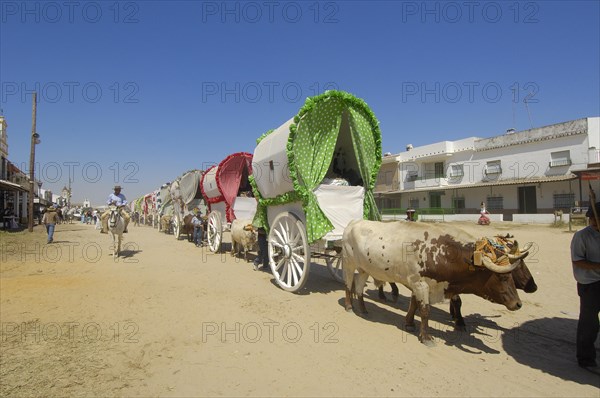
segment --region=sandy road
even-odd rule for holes
[[[507,222],[484,230],[473,224],[462,225],[477,235],[511,231],[522,241],[536,242],[538,250],[527,261],[540,289],[535,294],[520,294],[525,307],[515,313],[471,295],[463,298],[463,313],[469,326],[467,332],[454,332],[445,303],[433,308],[430,322],[438,345],[430,349],[419,343],[416,335],[402,331],[408,301],[406,289],[398,303],[378,303],[373,285],[369,285],[367,307],[371,314],[364,318],[344,311],[342,286],[333,281],[323,265],[313,265],[308,284],[301,294],[289,294],[275,286],[269,273],[253,270],[251,265],[226,254],[212,254],[147,227],[132,228],[126,236],[125,258],[115,263],[109,253],[110,238],[87,226],[78,224],[57,226],[56,245],[46,246],[43,232],[39,226],[32,235],[0,234],[0,305],[1,323],[0,396],[557,396],[599,397],[600,377],[578,368],[574,360],[574,340],[578,303],[569,261],[570,232],[543,226],[514,226]]]

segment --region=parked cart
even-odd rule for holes
[[[224,232],[229,231],[234,219],[253,219],[256,211],[256,200],[253,196],[252,189],[248,178],[252,173],[252,157],[251,153],[240,152],[229,156],[216,166],[209,168],[203,176],[201,183],[202,193],[210,211],[207,223],[207,238],[209,249],[213,252],[220,251]]]
[[[205,207],[203,202],[201,190],[199,188],[200,180],[203,174],[201,170],[192,170],[182,175],[171,184],[170,189],[171,198],[173,206],[173,220],[172,218],[174,236],[179,239],[182,233],[190,233],[191,224],[185,224],[186,216],[190,220],[193,209],[197,207],[202,210]]]
[[[254,223],[268,230],[268,253],[271,270],[277,283],[282,289],[293,292],[299,291],[307,281],[312,259],[324,259],[334,278],[342,282],[341,257],[341,242],[344,229],[352,220],[364,219],[379,220],[379,215],[372,192],[381,163],[381,135],[377,120],[365,102],[347,93],[338,91],[329,91],[321,95],[308,99],[295,117],[259,138],[253,157],[256,170],[251,180],[259,203]]]

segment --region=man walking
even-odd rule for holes
[[[46,211],[43,217],[42,222],[45,226],[47,231],[47,243],[49,244],[53,242],[53,235],[55,228],[55,226],[58,220],[58,214],[54,206],[50,206]]]

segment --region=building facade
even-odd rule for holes
[[[590,182],[597,193],[600,189],[600,141],[600,118],[593,117],[517,132],[508,130],[506,134],[489,138],[471,137],[455,141],[445,141],[419,147],[406,146],[406,151],[395,155],[384,156],[374,193],[379,207],[383,214],[400,213],[408,208],[421,209],[421,213],[457,215],[478,213],[481,202],[485,202],[488,210],[502,220],[523,220],[524,214],[553,214],[555,210],[569,211],[573,206],[587,206]]]

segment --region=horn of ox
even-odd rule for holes
[[[493,272],[500,273],[507,273],[511,272],[518,267],[520,263],[520,259],[517,261],[512,262],[507,266],[501,266],[496,264],[488,257],[484,255],[482,258],[482,262],[484,266],[488,269]],[[522,255],[523,259],[527,254]]]
[[[529,254],[528,252],[530,248],[534,245],[530,242],[528,243],[527,243],[523,249],[524,250],[520,250],[520,254],[519,255],[511,254],[507,253],[507,257],[511,262],[523,259]],[[516,240],[513,248],[513,252],[519,252],[518,246],[518,242]]]
[[[528,242],[523,249],[522,251],[521,249],[522,254],[524,252],[526,252],[533,246],[533,242]]]

